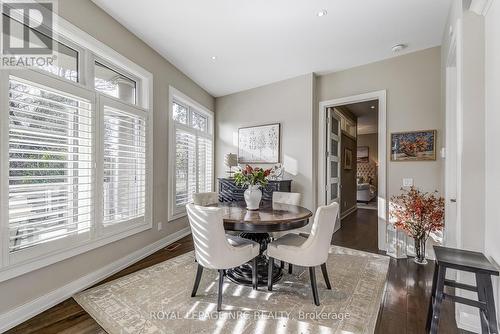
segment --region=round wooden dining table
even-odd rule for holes
[[[300,228],[308,224],[309,219],[312,215],[311,211],[303,207],[293,205],[264,202],[258,210],[247,210],[245,202],[220,202],[218,207],[223,209],[224,215],[223,214],[224,227],[226,231],[238,232],[240,237],[255,241],[260,244],[260,253],[257,260],[258,274],[258,286],[267,286],[268,274],[268,261],[266,257],[263,253],[267,249],[267,245],[271,240],[270,232],[282,232]],[[252,286],[252,270],[251,261],[241,266],[226,271],[226,276],[234,283]],[[282,275],[282,270],[280,266],[275,265],[273,271],[273,284],[281,279]]]

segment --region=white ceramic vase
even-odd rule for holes
[[[244,195],[244,197],[247,207],[248,210],[258,210],[260,205],[260,202],[262,197],[262,193],[259,185],[251,185],[245,190]]]

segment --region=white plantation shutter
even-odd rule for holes
[[[65,237],[81,235],[90,230],[93,216],[92,194],[93,166],[93,114],[90,101],[65,94],[11,77],[9,81],[9,163],[8,202],[9,249],[11,253],[30,247]]]
[[[213,183],[213,161],[212,138],[198,137],[198,174],[198,178],[197,182],[198,186],[197,191],[200,192],[211,192]]]
[[[59,62],[67,63],[63,70],[72,72],[71,78],[36,66],[30,66],[17,69],[5,68],[0,71],[0,200],[0,280],[1,282],[147,230],[152,228],[153,129],[150,123],[153,119],[153,74],[123,57],[104,44],[88,38],[86,34],[76,33],[72,24],[56,27],[54,44]],[[103,76],[96,72],[96,61],[108,68],[106,80],[116,81],[119,92],[114,97],[104,94],[95,85],[95,79]],[[24,17],[17,15],[20,23]]]
[[[176,207],[182,207],[192,201],[192,194],[196,192],[196,136],[188,131],[181,129],[176,129],[176,152],[175,160],[176,166],[175,170],[176,186],[175,203]]]
[[[103,139],[104,143],[103,158],[104,169],[103,174],[104,179],[103,198],[103,227],[140,220],[144,223],[146,206],[146,113],[140,110],[134,110],[130,107],[125,111],[105,105],[103,117],[104,122]]]

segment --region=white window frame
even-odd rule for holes
[[[215,141],[214,130],[215,116],[214,112],[210,110],[180,91],[169,85],[169,116],[168,121],[169,135],[168,139],[169,143],[168,148],[168,187],[169,191],[168,210],[168,218],[169,222],[186,216],[186,212],[185,207],[180,208],[176,207],[176,182],[175,178],[176,172],[176,161],[175,157],[176,147],[176,129],[179,128],[192,133],[196,133],[197,136],[211,139],[212,143],[212,189],[214,189],[215,182],[214,178],[215,172],[215,167],[214,163],[215,159]],[[197,112],[207,116],[207,132],[195,130],[191,127],[176,123],[173,119],[173,103],[176,101],[184,105],[188,106],[188,126],[190,123],[190,116],[189,109],[192,108]]]
[[[136,82],[135,93],[135,105],[139,107],[143,106],[141,105],[142,94],[139,93],[141,81],[139,77],[127,71],[117,67],[108,61],[98,56],[93,55],[92,64],[93,65],[97,62],[113,71],[117,72],[117,73],[121,74],[127,78],[132,80]],[[104,96],[116,99],[116,98],[110,95],[100,92]],[[92,79],[94,78],[95,74],[94,70],[94,66],[92,66]],[[95,88],[95,82],[93,79],[91,85],[93,90]]]
[[[104,107],[107,106],[133,114],[145,116],[147,125],[146,130],[146,193],[146,206],[152,202],[152,175],[153,171],[152,164],[148,163],[152,157],[152,152],[150,149],[153,145],[152,139],[149,135],[149,132],[152,132],[152,123],[149,118],[148,110],[144,109],[125,103],[105,94],[100,94],[98,103],[100,112],[98,122],[101,126],[97,127],[98,148],[97,159],[97,164],[103,165],[104,161],[104,148],[103,133],[104,125],[103,116]],[[105,227],[100,224],[96,226],[100,234],[105,235],[112,235],[124,230],[131,230],[146,225],[150,228],[152,227],[152,211],[146,207],[144,219],[138,218],[133,219],[127,223],[128,226],[124,227],[120,224],[112,226]],[[96,190],[98,201],[98,205],[96,209],[97,221],[103,222],[103,210],[104,182],[98,182]],[[103,169],[100,169],[97,176],[98,180],[104,180]]]
[[[6,112],[0,116],[0,120],[5,128],[1,130],[2,135],[1,139],[2,153],[5,151],[7,155],[2,155],[2,162],[6,165],[2,167],[2,178],[5,194],[5,200],[2,195],[2,204],[6,204],[6,210],[2,210],[4,220],[2,237],[3,243],[2,252],[8,256],[4,258],[8,265],[28,261],[41,255],[45,255],[76,244],[85,243],[89,241],[91,237],[90,233],[86,233],[82,235],[71,236],[49,242],[41,246],[30,247],[10,254],[8,249],[9,245],[8,199],[9,188],[8,190],[9,164],[8,154],[9,148],[9,135],[8,131],[9,121],[9,114]],[[91,111],[95,114],[95,94],[76,85],[72,85],[52,77],[48,77],[43,73],[35,71],[5,70],[1,78],[2,82],[1,87],[3,92],[0,96],[2,103],[2,110],[10,110],[9,106],[8,89],[10,76],[14,77],[25,83],[36,86],[42,86],[55,91],[63,92],[67,95],[88,99],[92,107]],[[96,183],[95,175],[92,176],[92,183]],[[94,148],[96,143],[96,139],[94,135],[93,142]],[[95,117],[92,125],[95,127]]]
[[[94,160],[97,164],[102,162],[99,158],[102,152],[100,143],[102,130],[99,125],[102,113],[102,101],[128,108],[147,112],[146,175],[146,205],[144,223],[132,223],[119,229],[102,230],[98,215],[102,216],[100,204],[103,198],[102,187],[102,172],[94,174],[94,219],[88,238],[64,238],[14,253],[9,252],[9,140],[9,112],[0,113],[0,230],[2,234],[0,241],[0,282],[52,264],[152,228],[153,200],[153,99],[153,75],[149,72],[62,18],[54,14],[54,39],[78,51],[79,55],[78,72],[79,82],[71,81],[40,69],[0,70],[0,103],[4,111],[9,109],[9,77],[13,76],[48,88],[88,99],[92,105],[92,111],[97,114],[94,118],[96,133],[94,137]],[[129,104],[94,90],[94,69],[93,65],[95,60],[99,61],[120,73],[136,81],[136,104]],[[99,166],[95,171],[103,171]]]

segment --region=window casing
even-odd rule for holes
[[[52,64],[46,64],[38,66],[37,69],[47,72],[55,76],[63,78],[70,81],[76,82],[80,81],[79,75],[80,70],[79,67],[81,51],[77,46],[59,35],[58,37],[52,39],[53,43],[53,51],[55,58]],[[11,39],[18,40],[18,42],[22,42],[23,38],[21,34],[23,33],[24,24],[19,21],[19,18],[11,18],[2,13],[2,17],[9,22],[9,28],[11,36]],[[44,34],[44,29],[38,30],[30,27],[29,29],[32,34],[37,33],[39,39],[49,39],[51,38]]]
[[[104,61],[100,60],[96,60],[94,63],[94,84],[95,90],[131,104],[137,104],[137,79],[133,79],[131,75],[126,75],[116,70],[111,68],[111,66],[104,64]]]
[[[185,215],[185,205],[191,202],[193,193],[214,191],[214,158],[213,113],[170,86],[170,131],[171,135],[170,139],[169,156],[170,190],[169,219],[173,220]]]
[[[0,227],[2,231],[0,241],[0,281],[8,279],[148,229],[152,227],[152,109],[152,75],[103,44],[92,39],[84,32],[59,17],[56,46],[63,45],[71,56],[69,72],[38,68],[2,70],[0,74],[0,102],[5,112],[0,114]],[[113,72],[133,81],[133,99],[127,99],[120,95],[114,97],[98,91],[94,84],[95,63],[106,57],[106,66],[112,65]]]

